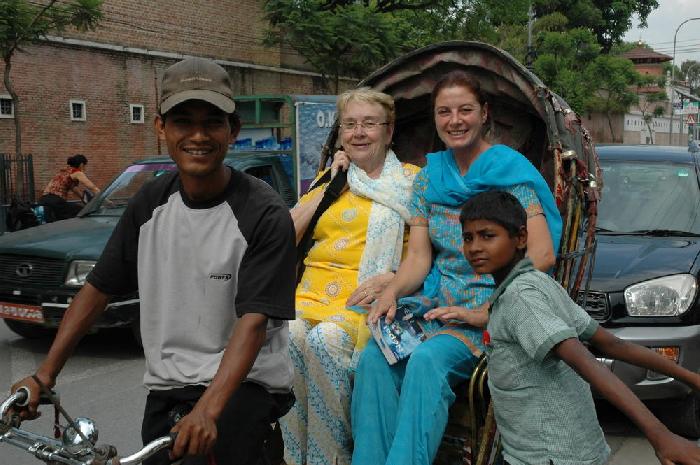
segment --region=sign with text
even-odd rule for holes
[[[677,112],[681,114],[696,114],[700,112],[700,102],[684,99],[682,106]]]
[[[44,321],[42,310],[40,306],[33,306],[16,303],[10,303],[0,302],[0,317],[37,323],[43,323]]]
[[[297,102],[297,150],[299,174],[299,182],[298,191],[300,195],[306,192],[311,182],[315,177],[319,166],[321,152],[336,118],[336,103]]]

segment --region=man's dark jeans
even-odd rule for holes
[[[271,394],[260,385],[245,381],[232,396],[217,422],[217,441],[213,450],[213,455],[216,465],[258,465],[267,463],[263,460],[265,442],[270,436],[272,431],[271,424],[288,412],[294,400],[293,394]],[[142,427],[142,439],[145,444],[159,437],[167,435],[174,424],[190,411],[206,388],[202,386],[189,386],[183,388],[161,391],[151,391],[147,398]],[[168,450],[163,450],[148,460],[143,465],[169,465]],[[211,461],[208,457],[196,456],[187,456],[182,465],[212,465]]]

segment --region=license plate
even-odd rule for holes
[[[44,319],[42,310],[40,306],[33,306],[21,304],[0,302],[0,317],[37,323],[43,323]]]

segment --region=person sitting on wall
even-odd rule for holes
[[[83,154],[77,154],[67,159],[67,166],[63,167],[59,171],[51,180],[44,189],[43,194],[38,203],[49,209],[51,213],[46,217],[47,222],[66,219],[75,217],[82,208],[84,204],[67,202],[69,191],[73,191],[79,198],[82,198],[82,193],[77,187],[82,184],[87,190],[93,194],[99,193],[100,189],[93,184],[84,172],[88,160]]]

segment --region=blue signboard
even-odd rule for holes
[[[300,195],[306,192],[311,182],[315,177],[319,167],[321,151],[327,139],[336,117],[336,107],[334,103],[303,102],[296,102],[297,112],[297,141],[296,139],[299,174],[297,189]]]

